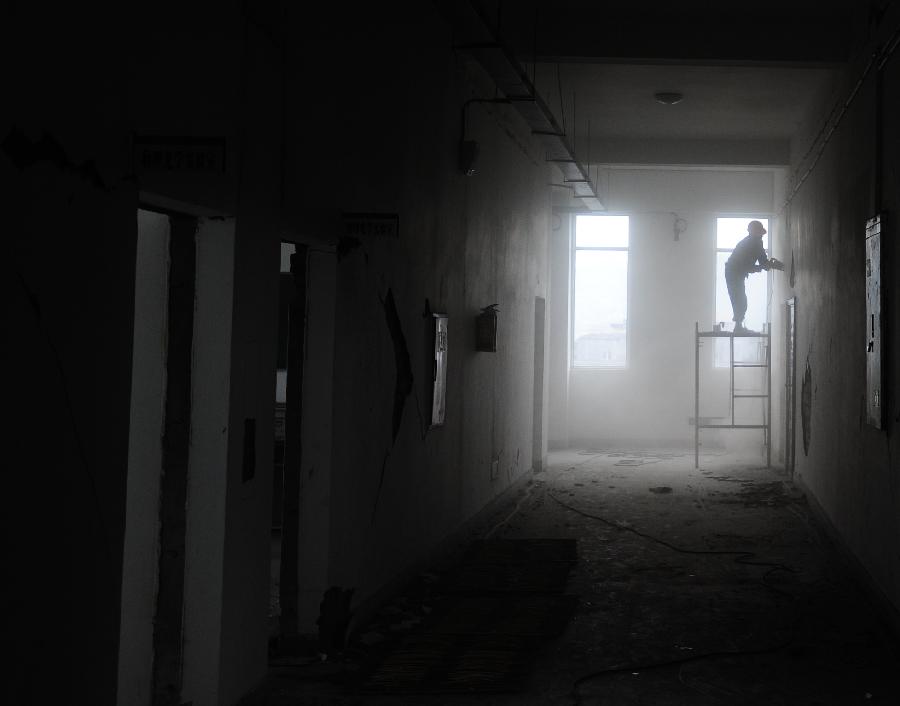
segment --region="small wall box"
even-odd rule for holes
[[[432,313],[433,329],[433,369],[431,416],[430,427],[442,426],[445,421],[448,338],[448,315],[439,313]]]
[[[482,309],[481,313],[476,318],[476,351],[483,352],[496,352],[497,348],[497,334],[498,318],[497,305],[495,304]]]

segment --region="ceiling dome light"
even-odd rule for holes
[[[682,93],[678,92],[656,92],[654,95],[655,100],[659,103],[666,105],[674,105],[681,102],[684,97]]]

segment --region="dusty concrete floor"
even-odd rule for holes
[[[507,694],[374,695],[360,692],[357,677],[369,646],[356,642],[341,659],[323,664],[301,659],[274,668],[268,683],[251,702],[268,706],[295,704],[602,704],[611,706],[697,704],[812,705],[900,704],[900,657],[860,592],[845,575],[827,543],[812,522],[804,499],[783,475],[730,456],[702,456],[700,470],[694,470],[692,452],[601,449],[552,453],[550,467],[472,531],[472,538],[577,538],[579,559],[566,590],[579,596],[579,607],[562,637],[546,642],[523,691]],[[393,604],[400,625],[416,623],[415,592]]]

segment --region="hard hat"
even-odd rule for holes
[[[762,235],[767,233],[767,231],[763,225],[759,220],[751,220],[748,225],[748,230],[751,234],[758,233]]]

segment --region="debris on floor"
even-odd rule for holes
[[[245,706],[295,706],[300,703],[336,706],[531,706],[589,704],[675,706],[733,704],[799,704],[841,706],[858,703],[900,704],[900,657],[882,622],[816,529],[803,495],[780,472],[722,454],[703,454],[701,470],[693,469],[693,453],[609,449],[590,454],[576,450],[551,453],[546,470],[536,475],[529,495],[517,494],[471,530],[466,550],[422,573],[371,622],[349,636],[344,654],[322,665],[300,659],[272,665],[269,682]],[[619,465],[621,459],[661,459],[634,471]]]
[[[673,492],[672,488],[668,486],[657,486],[655,487],[650,487],[649,490],[651,493],[660,494],[668,494]]]

